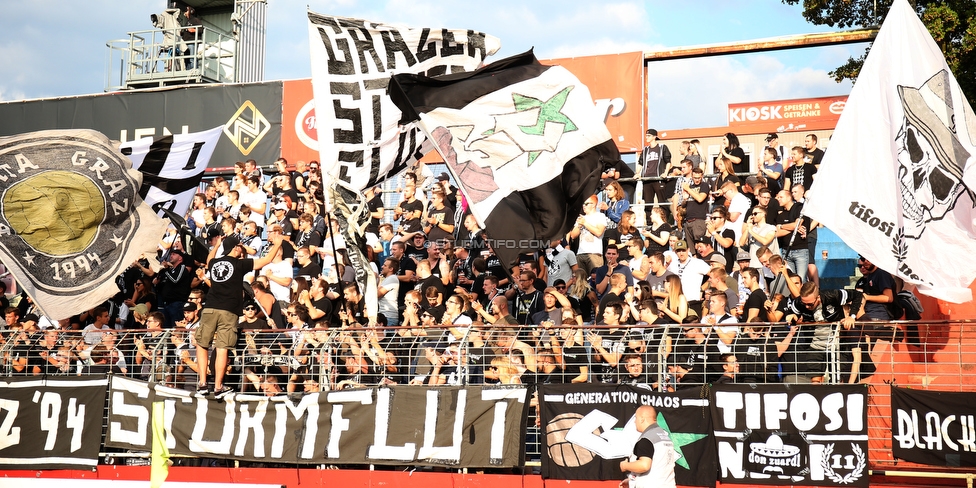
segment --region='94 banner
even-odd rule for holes
[[[0,469],[74,469],[95,467],[97,463],[101,437],[101,429],[106,397],[105,392],[108,381],[105,377],[88,376],[75,378],[40,379],[36,377],[6,378],[0,385]]]

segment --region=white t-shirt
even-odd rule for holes
[[[737,325],[738,321],[734,316],[729,315],[723,320],[721,320],[721,316],[717,316],[713,314],[710,314],[705,316],[701,321],[706,324],[710,316],[715,318],[717,324],[729,324],[716,329],[726,334],[734,333],[738,334],[739,330]],[[713,339],[715,341],[717,348],[721,354],[727,354],[732,352],[732,346],[723,342],[715,333]],[[709,331],[707,327],[703,327],[702,330],[703,334],[708,335]]]
[[[396,318],[398,311],[397,301],[399,285],[399,280],[395,274],[384,278],[379,286],[386,289],[387,293],[378,299],[377,306],[378,312],[389,318]]]
[[[252,210],[250,214],[249,219],[257,224],[259,228],[265,228],[265,217],[264,213],[260,213],[253,210],[257,206],[265,205],[265,210],[267,210],[267,196],[263,191],[259,191],[252,193],[246,190],[240,192],[239,199],[240,203],[248,205]]]
[[[732,221],[728,221],[726,225],[734,231],[736,243],[740,242],[743,224],[746,216],[751,207],[751,203],[748,197],[740,193],[736,193],[730,203],[728,210],[731,213],[739,212],[738,220]]]
[[[293,278],[294,271],[290,260],[286,259],[276,263],[272,262],[264,266],[261,270],[262,274],[266,274],[271,270],[276,277],[284,277]],[[279,284],[274,281],[269,279],[270,291],[278,301],[279,300],[290,302],[290,287]]]
[[[603,252],[603,235],[593,235],[585,226],[580,232],[580,240],[577,255],[584,254],[598,254],[602,256]],[[594,212],[584,216],[584,219],[588,226],[606,226],[609,220],[604,213]]]
[[[710,266],[703,260],[689,256],[688,260],[683,264],[677,259],[673,260],[668,270],[679,276],[682,286],[683,294],[689,302],[701,300],[701,285],[703,281],[703,277],[711,270]]]

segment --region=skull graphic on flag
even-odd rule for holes
[[[898,175],[901,185],[905,237],[917,238],[921,236],[929,222],[941,220],[953,209],[962,193],[968,194],[970,203],[974,201],[973,194],[963,181],[963,173],[968,161],[974,155],[968,149],[976,138],[976,121],[971,109],[963,98],[962,131],[957,131],[952,89],[947,71],[942,70],[930,78],[919,88],[898,85],[898,92],[904,109],[905,117],[897,135],[898,163]],[[968,138],[964,143],[959,137]]]

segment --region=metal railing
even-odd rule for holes
[[[196,40],[184,41],[181,36],[184,28],[143,30],[129,33],[129,39],[112,40],[107,43],[109,51],[105,92],[194,82],[233,83],[236,79],[236,38],[198,25]]]
[[[869,457],[872,469],[932,469],[891,458],[889,384],[953,391],[975,391],[970,364],[976,359],[976,336],[969,321],[863,322],[846,331],[838,324],[805,324],[800,327],[815,327],[818,341],[793,342],[781,352],[775,348],[788,324],[737,324],[740,333],[722,347],[715,326],[700,324],[677,324],[613,329],[607,326],[537,326],[501,327],[476,324],[456,327],[241,330],[238,346],[232,351],[226,383],[243,392],[283,395],[396,383],[416,385],[506,383],[531,384],[610,381],[649,384],[658,391],[692,388],[719,381],[726,372],[735,371],[736,381],[777,383],[785,380],[829,384],[857,381],[869,384]],[[0,372],[4,375],[74,375],[86,372],[86,364],[107,360],[114,373],[187,390],[196,390],[196,350],[190,329],[124,330],[34,332],[0,331]],[[537,464],[541,450],[535,409],[528,410],[526,466]],[[854,359],[851,337],[862,347],[859,361]],[[616,352],[616,365],[597,350]],[[735,355],[734,366],[723,350]],[[861,375],[850,374],[857,365]]]

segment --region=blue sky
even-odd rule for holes
[[[828,31],[805,21],[798,6],[787,6],[776,0],[609,1],[497,0],[490,2],[411,0],[269,0],[265,80],[304,78],[310,76],[305,8],[321,13],[418,26],[467,28],[484,31],[501,39],[502,47],[496,60],[534,47],[538,57],[545,58],[639,51]],[[103,92],[109,56],[106,41],[128,38],[127,32],[150,29],[149,14],[164,9],[165,0],[34,0],[30,2],[7,2],[0,20],[0,99],[4,101],[98,93]],[[652,63],[649,72],[649,125],[667,129],[726,125],[726,104],[760,100],[839,95],[850,93],[851,83],[836,83],[826,74],[851,56],[863,54],[864,44]]]

